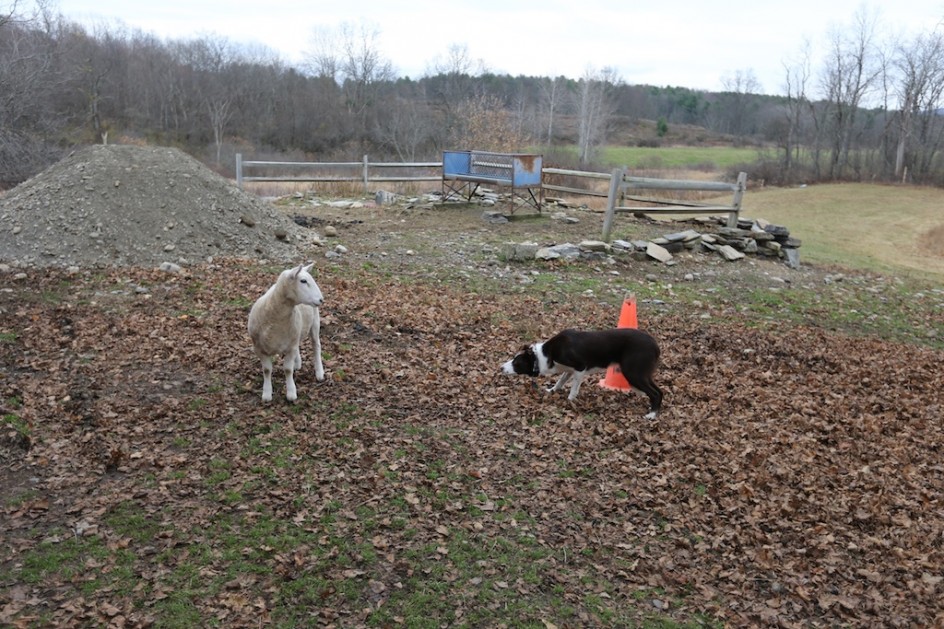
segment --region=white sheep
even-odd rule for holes
[[[315,375],[318,381],[324,380],[324,371],[321,354],[319,306],[323,303],[323,294],[309,271],[314,264],[308,264],[283,271],[276,282],[254,303],[249,314],[248,329],[256,353],[261,360],[264,377],[262,399],[267,402],[272,400],[272,387],[271,378],[274,358],[282,354],[286,385],[286,400],[293,402],[298,398],[293,376],[294,371],[301,368],[300,345],[306,334],[310,337],[314,346]]]

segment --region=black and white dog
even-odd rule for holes
[[[659,360],[660,350],[656,340],[646,332],[633,328],[618,328],[600,331],[581,331],[570,329],[564,330],[548,340],[524,346],[513,358],[502,365],[502,372],[506,374],[517,374],[533,376],[562,374],[555,384],[548,392],[559,390],[572,379],[568,400],[573,400],[577,397],[582,380],[590,373],[606,370],[610,365],[616,365],[631,386],[647,395],[650,401],[650,412],[645,416],[648,420],[654,418],[662,406],[663,392],[653,381],[653,376]]]

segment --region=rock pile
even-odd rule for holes
[[[186,264],[217,256],[260,258],[283,262],[300,260],[308,247],[319,244],[317,234],[296,224],[264,200],[244,192],[180,150],[169,148],[97,145],[80,150],[0,197],[0,263],[10,267],[59,267],[159,265],[163,263]]]
[[[800,263],[798,249],[802,242],[792,237],[786,227],[771,224],[761,219],[739,221],[739,227],[731,228],[724,225],[725,219],[703,219],[698,223],[706,225],[717,222],[718,227],[701,231],[693,229],[670,233],[656,239],[631,241],[617,240],[612,243],[605,243],[601,241],[584,241],[576,245],[569,243],[558,244],[548,247],[540,247],[535,243],[505,243],[499,255],[506,260],[514,260],[570,258],[597,258],[607,254],[627,254],[638,260],[655,260],[668,264],[675,264],[674,254],[687,250],[691,251],[716,252],[727,260],[734,261],[744,258],[748,254],[782,258],[789,267],[798,269]]]
[[[643,244],[635,243],[633,249],[644,249],[649,257],[653,257],[664,262],[672,261],[671,254],[686,250],[700,250],[718,253],[727,260],[732,261],[744,258],[748,253],[766,257],[780,257],[792,268],[799,268],[799,249],[801,241],[791,236],[787,227],[772,224],[762,219],[740,219],[737,227],[726,227],[724,218],[704,219],[696,222],[710,227],[713,221],[719,226],[701,231],[692,229],[671,233]],[[669,255],[653,255],[655,247],[660,248]]]

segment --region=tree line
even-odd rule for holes
[[[588,69],[581,78],[514,76],[491,73],[462,46],[450,46],[420,78],[397,76],[390,61],[379,52],[378,31],[367,23],[347,24],[313,33],[311,50],[302,65],[288,65],[269,49],[242,45],[216,35],[174,41],[118,25],[84,26],[61,17],[44,1],[0,7],[0,186],[15,185],[58,159],[63,151],[87,143],[136,142],[179,147],[226,172],[238,151],[252,156],[347,161],[369,153],[373,158],[400,161],[438,160],[443,149],[468,148],[511,152],[539,146],[565,166],[596,167],[602,145],[615,141],[653,146],[675,125],[704,127],[706,140],[758,147],[758,161],[745,166],[752,178],[781,183],[845,180],[900,181],[944,185],[941,143],[944,138],[944,29],[939,25],[906,40],[892,40],[879,30],[877,16],[863,7],[848,24],[830,31],[821,57],[815,60],[808,44],[784,64],[782,95],[764,95],[750,68],[724,78],[722,92],[629,84],[610,69]]]

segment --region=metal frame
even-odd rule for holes
[[[486,184],[511,188],[510,212],[514,213],[517,199],[541,213],[543,203],[542,168],[543,156],[532,154],[513,154],[478,151],[443,151],[442,197],[445,202],[456,195],[470,201],[480,186]]]

